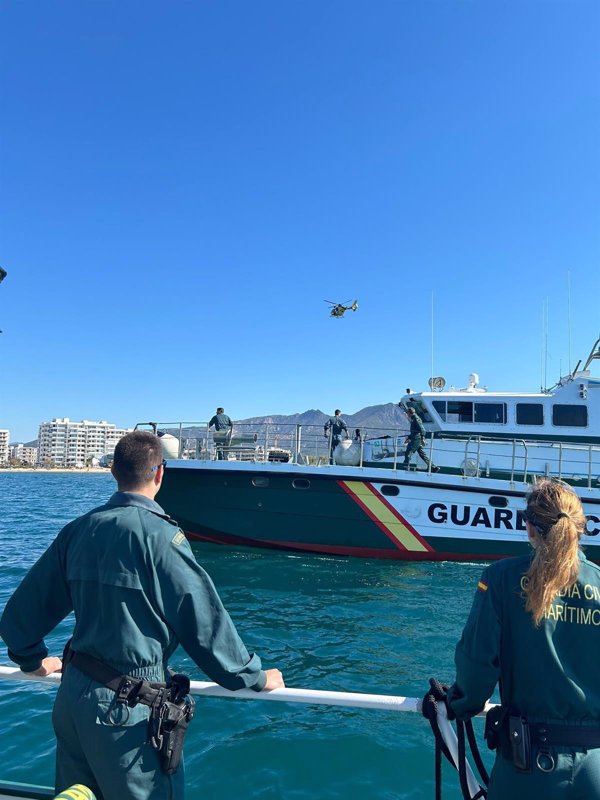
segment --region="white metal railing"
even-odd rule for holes
[[[434,432],[429,435],[428,452],[430,462],[441,465],[443,469],[470,478],[497,473],[509,480],[526,482],[536,475],[554,476],[568,481],[585,483],[589,489],[600,485],[600,446],[593,444],[503,438],[478,435],[454,437]],[[209,430],[207,422],[166,422],[162,423],[147,423],[153,430],[168,434],[173,438],[164,444],[173,445],[167,457],[206,461],[222,459],[235,461],[276,462],[320,466],[329,464],[332,440],[331,431],[324,437],[322,425],[234,423],[231,438]],[[355,449],[353,467],[378,466],[398,471],[403,465],[407,429],[364,427],[351,432]],[[413,456],[408,469],[414,468],[417,456]]]
[[[285,688],[259,692],[249,689],[242,689],[231,691],[213,682],[190,681],[190,693],[196,696],[237,698],[237,699],[300,703],[349,707],[400,712],[421,713],[421,698],[388,695],[318,690],[298,688]],[[0,666],[0,680],[45,683],[58,686],[61,680],[61,673],[54,673],[45,677],[40,677],[24,673],[15,667]],[[487,703],[480,715],[485,715],[494,704]]]

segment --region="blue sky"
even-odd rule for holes
[[[432,296],[434,373],[462,386],[474,370],[491,390],[538,390],[541,382],[543,307],[548,313],[548,385],[569,368],[568,284],[570,280],[572,364],[586,355],[600,331],[600,50],[600,4],[595,0],[473,0],[356,2],[352,0],[115,2],[3,0],[0,6],[0,264],[10,273],[0,288],[0,417],[14,441],[35,438],[39,422],[63,415],[132,425],[141,420],[206,420],[220,404],[234,417],[340,407],[349,415],[367,405],[398,400],[406,388],[425,389],[432,363]],[[324,300],[359,300],[360,309],[341,320],[330,319]]]

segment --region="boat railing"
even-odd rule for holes
[[[440,465],[443,471],[458,474],[465,478],[500,477],[513,482],[528,482],[541,475],[556,477],[593,488],[600,485],[600,445],[586,443],[567,443],[560,441],[513,439],[479,435],[452,437],[434,432],[428,436],[427,450],[431,464],[424,471],[430,473],[432,463]],[[164,436],[163,443],[167,456],[173,458],[206,461],[216,460],[285,463],[321,467],[330,464],[332,437],[331,429],[324,435],[323,426],[279,423],[274,420],[266,423],[234,423],[231,431],[213,431],[206,422],[148,423],[151,428]],[[407,428],[391,427],[363,427],[348,432],[348,440],[336,454],[336,464],[354,467],[380,467],[393,470],[403,469]],[[409,470],[420,469],[416,453],[409,461]]]

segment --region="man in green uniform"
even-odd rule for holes
[[[410,423],[410,430],[406,441],[407,445],[404,457],[403,468],[408,469],[410,459],[413,453],[417,452],[420,457],[425,463],[428,469],[430,465],[430,461],[424,449],[426,437],[426,431],[420,418],[413,407],[409,406],[406,411],[407,417]],[[432,464],[431,469],[432,472],[437,472],[440,468]]]
[[[456,679],[448,694],[449,707],[459,719],[467,719],[480,712],[499,681],[502,703],[507,711],[499,739],[498,752],[491,778],[488,800],[539,798],[546,800],[596,800],[600,795],[600,686],[598,676],[600,653],[600,569],[579,552],[579,575],[575,583],[555,596],[539,627],[533,624],[531,614],[526,611],[523,591],[532,555],[503,560],[488,567],[479,580],[470,614],[455,653]],[[527,719],[530,741],[529,763],[522,769],[518,760],[527,753],[519,749],[520,719]]]
[[[233,430],[233,423],[229,416],[225,414],[223,407],[218,407],[215,414],[209,422],[208,426],[209,430],[214,426],[215,430],[215,442],[219,442],[220,446],[217,447],[217,457],[220,461],[224,459],[223,444],[227,445],[231,442],[231,438]]]
[[[336,409],[334,413],[334,417],[330,418],[324,426],[324,435],[327,436],[331,435],[330,450],[330,456],[329,463],[334,464],[333,452],[341,440],[343,431],[348,437],[347,427],[345,422],[341,417],[341,410]]]
[[[9,657],[25,672],[43,676],[61,668],[60,658],[49,657],[43,638],[74,609],[76,615],[71,650],[99,660],[119,673],[158,682],[164,681],[168,659],[179,644],[211,679],[229,689],[249,688],[260,692],[285,685],[278,669],[263,671],[259,657],[248,653],[206,572],[198,565],[183,533],[155,501],[164,473],[160,440],[150,432],[136,431],[123,437],[116,447],[112,471],[119,489],[105,504],[68,524],[36,563],[9,600],[0,621],[0,634],[8,646]],[[148,740],[149,707],[140,704],[131,708],[115,702],[115,692],[68,663],[52,713],[57,742],[56,792],[80,782],[90,787],[100,800],[159,800],[183,798],[184,778],[182,766],[173,776],[162,773],[157,753]]]

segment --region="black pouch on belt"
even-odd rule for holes
[[[512,762],[516,769],[520,771],[531,772],[531,751],[530,732],[529,725],[526,719],[520,716],[509,716],[509,739]]]

